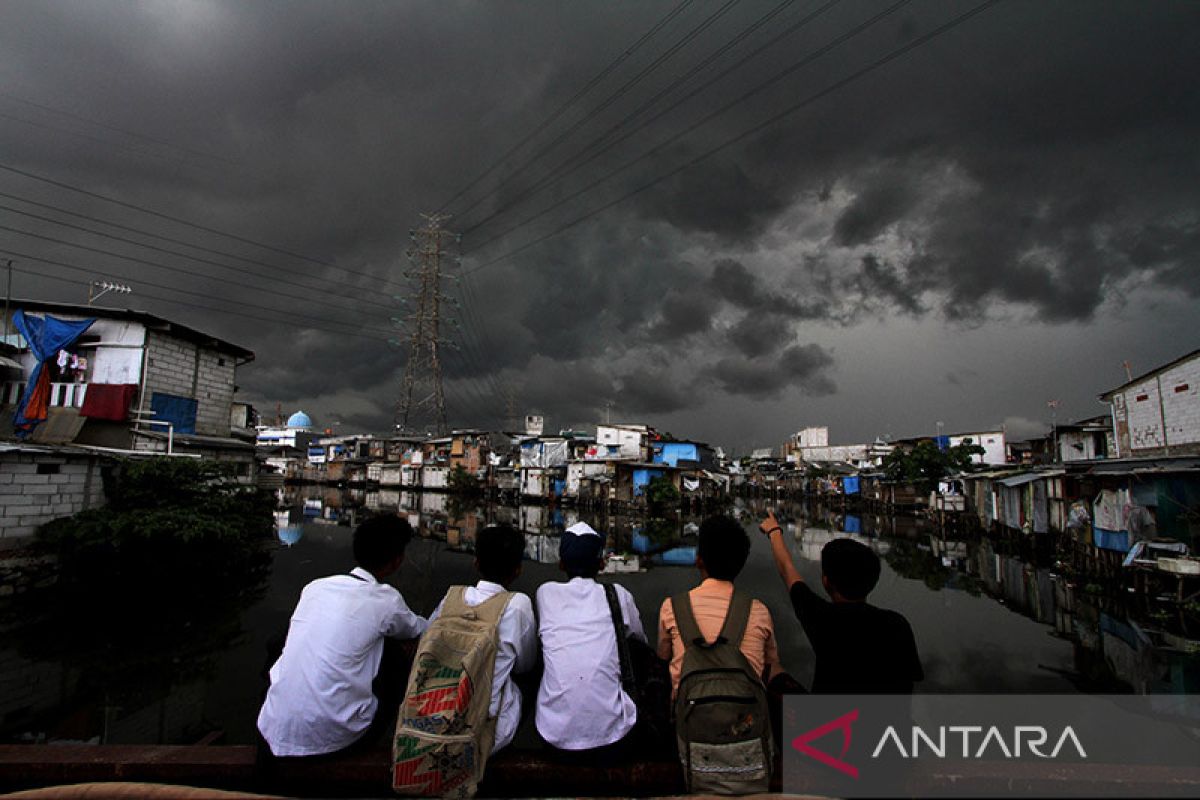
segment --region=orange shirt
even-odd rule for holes
[[[759,600],[753,600],[747,626],[740,648],[756,673],[768,681],[781,670],[772,620],[768,609]],[[708,578],[689,593],[693,613],[702,636],[709,642],[714,641],[722,628],[734,587],[732,582]],[[667,597],[660,609],[657,653],[660,657],[669,661],[673,693],[679,688],[684,652],[682,638],[677,626],[671,600]]]

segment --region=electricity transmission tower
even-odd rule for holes
[[[426,220],[425,226],[409,233],[414,245],[406,253],[413,267],[403,273],[412,287],[409,300],[401,300],[411,306],[407,317],[395,319],[403,325],[407,334],[408,356],[402,385],[395,411],[396,431],[403,433],[421,432],[421,426],[432,426],[439,436],[446,432],[446,411],[442,377],[441,346],[451,344],[441,338],[441,306],[452,301],[442,292],[442,282],[449,277],[443,270],[444,261],[454,261],[444,248],[451,242],[457,243],[460,237],[441,227],[450,215],[433,213],[420,215]]]

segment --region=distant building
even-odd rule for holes
[[[587,454],[587,459],[600,460],[633,460],[647,463],[651,456],[651,442],[656,436],[654,430],[647,425],[633,424],[597,424],[595,445]]]
[[[321,434],[315,430],[313,422],[309,416],[302,411],[297,411],[289,417],[284,426],[259,426],[257,430],[256,443],[259,447],[285,447],[307,452],[310,444],[318,438]]]
[[[954,434],[947,437],[949,447],[955,447],[965,444],[973,444],[984,448],[984,453],[972,456],[972,461],[977,464],[1000,465],[1006,464],[1008,460],[1008,452],[1004,430],[989,431]]]
[[[784,446],[783,451],[786,459],[794,463],[848,463],[858,467],[867,467],[878,466],[886,455],[893,449],[891,445],[879,440],[869,444],[830,445],[828,427],[808,427],[791,436]]]
[[[1107,458],[1116,450],[1111,417],[1106,414],[1069,424],[1055,426],[1052,436],[1057,442],[1059,462],[1066,462]]]
[[[1165,455],[1186,455],[1200,453],[1200,349],[1178,358],[1100,395],[1100,399],[1110,405],[1117,458]]]

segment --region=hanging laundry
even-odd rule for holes
[[[15,413],[14,424],[18,438],[28,436],[39,424],[47,419],[50,396],[50,373],[45,367],[55,359],[55,354],[76,341],[96,320],[63,320],[48,315],[44,317],[30,316],[19,308],[12,317],[18,332],[24,337],[37,361]]]
[[[124,421],[128,419],[137,385],[133,384],[89,384],[79,415],[93,419],[112,421]]]
[[[60,370],[66,369],[70,362],[71,354],[64,350],[60,350],[57,355],[56,362],[57,365]]]

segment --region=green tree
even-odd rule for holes
[[[79,694],[134,708],[169,691],[171,686],[209,672],[218,654],[242,637],[241,613],[263,595],[270,572],[269,543],[273,540],[272,499],[267,494],[239,483],[228,465],[184,458],[158,458],[120,463],[104,480],[109,505],[48,523],[39,530],[30,549],[47,567],[36,588],[16,597],[8,608],[11,639],[25,656],[38,661],[59,661],[80,674]]]
[[[909,482],[926,489],[930,488],[943,478],[952,473],[968,471],[973,467],[972,456],[985,453],[984,448],[967,439],[961,444],[942,450],[934,441],[924,440],[911,449],[895,449],[884,458],[883,467],[888,479],[899,482]]]
[[[648,505],[653,509],[661,509],[679,506],[681,498],[680,492],[675,486],[669,477],[660,475],[652,478],[647,486],[646,493]]]
[[[448,488],[451,493],[462,496],[473,496],[481,493],[480,480],[469,473],[460,465],[455,465],[448,477]]]

